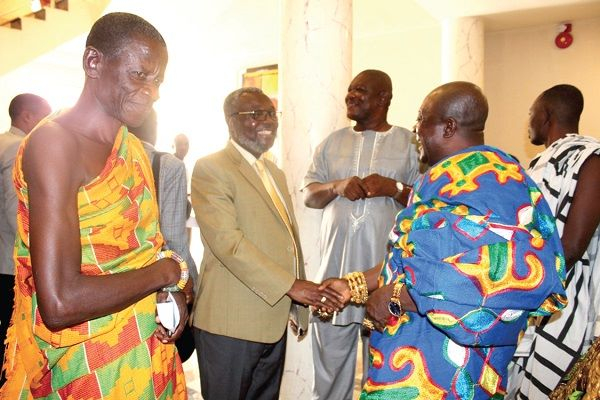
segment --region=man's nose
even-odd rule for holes
[[[159,92],[159,87],[153,84],[146,84],[142,90],[143,93],[151,98],[153,102],[157,101],[160,97]]]

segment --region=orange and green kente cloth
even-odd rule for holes
[[[4,365],[7,375],[7,381],[0,391],[0,399],[12,400],[23,399],[182,399],[186,398],[185,381],[181,363],[173,344],[163,344],[155,337],[156,295],[152,294],[116,313],[93,319],[62,330],[52,331],[45,326],[38,309],[38,297],[33,277],[29,241],[28,187],[23,177],[22,164],[23,150],[27,143],[27,138],[20,148],[15,165],[14,178],[18,196],[17,233],[14,255],[16,267],[15,304],[11,323],[7,336],[7,355]],[[91,182],[80,188],[77,197],[82,254],[81,273],[94,276],[114,274],[145,267],[153,262],[163,243],[158,224],[158,211],[150,166],[140,141],[121,126],[110,155],[100,175]]]

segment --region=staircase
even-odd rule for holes
[[[22,18],[26,16],[33,17],[44,21],[46,17],[46,9],[43,7],[53,7],[62,10],[68,11],[68,0],[41,0],[36,1],[26,0],[0,0],[0,26],[7,26],[14,29],[22,29]]]
[[[39,2],[48,5],[33,13],[31,7],[33,2],[29,0],[0,0],[0,76],[9,72],[56,48],[56,47],[89,31],[92,24],[103,12],[111,0],[46,0]]]

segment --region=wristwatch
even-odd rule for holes
[[[403,312],[403,310],[401,304],[398,300],[390,300],[388,304],[388,311],[393,315],[397,317],[398,317],[402,316]]]
[[[400,297],[401,293],[404,283],[398,281],[394,286],[392,297],[388,303],[388,310],[393,316],[399,317],[403,315],[404,313],[401,302]]]
[[[396,183],[396,187],[400,195],[403,192],[404,188],[404,184],[402,182],[398,181]]]
[[[397,202],[401,202],[400,201],[404,187],[404,185],[402,182],[398,181],[396,183],[397,192],[393,197]]]

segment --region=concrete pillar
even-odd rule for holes
[[[314,278],[320,259],[318,241],[321,217],[321,210],[306,209],[303,203],[302,181],[311,162],[314,149],[329,133],[349,124],[346,117],[344,97],[352,77],[352,0],[281,0],[281,42],[279,68],[279,107],[283,113],[279,129],[282,150],[281,165],[286,174],[294,202],[299,227],[308,280]],[[312,357],[308,337],[299,343],[293,335],[289,335],[286,362],[281,395],[281,399],[305,399],[310,397],[312,382]]]
[[[469,81],[483,88],[484,78],[484,23],[480,18],[472,17],[462,17],[442,21],[442,82],[445,83],[456,80]]]

